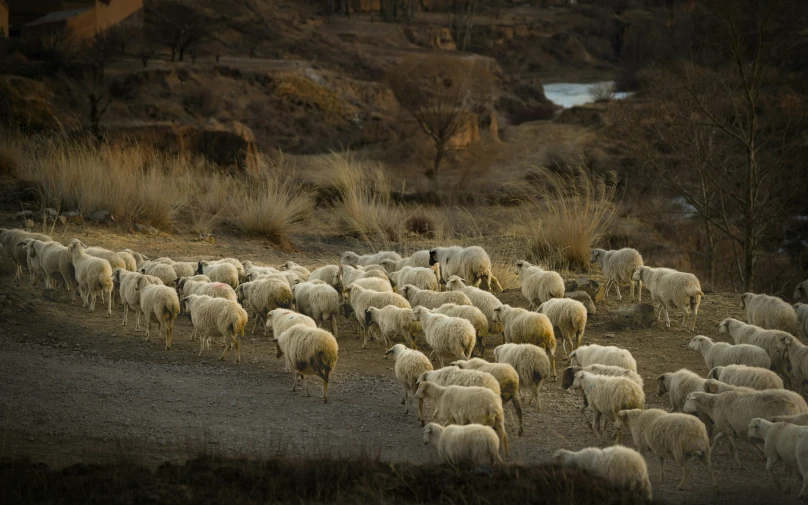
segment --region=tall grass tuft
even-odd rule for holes
[[[589,270],[589,252],[611,225],[615,217],[616,178],[612,176],[606,177],[593,174],[587,167],[585,159],[581,158],[577,163],[569,163],[566,172],[558,173],[543,168],[539,172],[533,188],[525,191],[521,202],[522,216],[522,232],[528,238],[529,260],[559,270]]]
[[[390,184],[381,166],[369,165],[359,162],[349,154],[332,153],[326,173],[327,178],[320,181],[321,185],[333,185],[340,197],[340,203],[336,205],[334,210],[339,214],[340,226],[345,234],[361,240],[372,247],[376,244],[387,244],[400,240],[406,228],[406,217],[402,209],[391,200],[390,193]]]

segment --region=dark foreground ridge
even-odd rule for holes
[[[392,464],[369,458],[331,459],[300,459],[282,458],[259,461],[202,456],[180,465],[166,463],[154,469],[130,463],[95,465],[78,464],[56,471],[43,464],[8,459],[0,461],[0,502],[8,505],[20,503],[33,504],[196,504],[285,503],[372,504],[565,504],[624,504],[643,503],[641,498],[616,490],[603,481],[582,472],[550,465],[460,468],[443,465]]]

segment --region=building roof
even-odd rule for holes
[[[68,19],[86,11],[93,9],[95,7],[86,7],[82,8],[64,11],[52,12],[31,22],[23,26],[28,27],[67,20]]]

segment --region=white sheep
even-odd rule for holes
[[[658,320],[663,310],[665,314],[666,327],[670,327],[670,321],[669,312],[675,307],[684,313],[682,327],[687,328],[686,321],[691,317],[689,331],[694,331],[698,310],[703,294],[699,281],[695,275],[670,269],[653,268],[645,266],[638,266],[631,279],[644,283],[647,286],[652,297],[660,306]]]
[[[150,259],[144,255],[129,248],[127,248],[122,251],[119,251],[118,254],[122,254],[122,253],[131,257],[135,260],[135,269],[131,271],[139,271],[139,266],[146,261]],[[122,255],[122,256],[126,261],[126,257]]]
[[[799,300],[804,298],[808,300],[808,278],[795,286],[795,290],[793,294],[793,300]]]
[[[191,277],[197,274],[198,268],[198,264],[194,262],[180,262],[174,261],[168,265],[173,269],[175,273],[178,278],[185,277]]]
[[[793,306],[797,315],[798,322],[798,326],[801,331],[804,338],[808,338],[808,304],[802,303],[795,303]]]
[[[580,371],[575,374],[572,388],[576,390],[582,390],[585,400],[586,407],[593,411],[594,419],[591,426],[598,439],[604,440],[608,422],[616,423],[619,411],[631,409],[644,408],[645,398],[642,388],[635,382],[629,378],[597,375],[584,371]],[[615,435],[615,443],[619,443],[621,436],[620,426],[616,426]],[[604,420],[603,431],[600,430],[600,420],[602,416]],[[584,417],[589,426],[589,420]]]
[[[198,264],[197,274],[202,274],[206,275],[214,282],[221,282],[229,285],[235,289],[238,287],[240,277],[238,268],[230,262],[217,263],[206,261],[199,261]]]
[[[216,298],[222,298],[234,301],[239,301],[234,289],[227,284],[216,282],[212,282],[204,280],[193,280],[193,277],[184,278],[178,279],[176,287],[177,292],[180,297],[185,297],[191,294],[207,295]]]
[[[406,308],[401,308],[391,305],[379,309],[375,307],[369,307],[365,312],[365,323],[368,328],[378,327],[386,345],[390,345],[391,341],[397,337],[403,338],[413,350],[416,347],[414,338],[421,330],[420,324],[414,320],[412,309]]]
[[[161,329],[165,336],[165,349],[171,349],[171,340],[173,331],[174,323],[180,311],[180,303],[175,288],[157,284],[149,284],[140,288],[140,307],[145,317],[147,326],[146,335],[146,340],[150,340],[150,334],[152,321],[156,322],[158,326],[158,339]]]
[[[154,262],[147,262],[139,269],[140,273],[160,278],[164,285],[169,286],[176,286],[177,276],[176,272],[170,265]]]
[[[664,373],[657,377],[657,383],[658,387],[657,394],[659,396],[669,395],[670,408],[672,412],[682,412],[687,397],[691,392],[700,391],[704,391],[704,387],[706,379],[688,369],[683,368],[675,372]]]
[[[69,243],[67,247],[71,255],[76,274],[76,278],[80,294],[84,302],[84,307],[88,307],[91,312],[95,310],[96,299],[99,293],[105,293],[108,297],[108,304],[107,317],[112,317],[112,297],[114,286],[112,279],[112,270],[108,261],[104,259],[92,257],[84,253],[84,244],[78,239],[74,238]]]
[[[563,339],[562,345],[567,357],[567,342],[570,346],[570,352],[580,347],[587,321],[587,311],[585,306],[580,302],[572,299],[564,298],[555,298],[546,301],[539,306],[536,310],[538,313],[546,315],[553,326],[558,328]]]
[[[451,364],[462,369],[474,370],[489,373],[498,381],[500,388],[500,393],[503,403],[503,408],[508,401],[512,402],[516,412],[519,426],[517,435],[521,436],[523,432],[523,419],[521,405],[521,399],[519,391],[520,380],[519,375],[513,366],[506,363],[492,363],[480,358],[473,358],[466,360],[458,360]]]
[[[352,310],[359,325],[358,337],[364,335],[363,349],[367,347],[370,331],[366,323],[366,310],[371,307],[379,308],[383,308],[389,305],[401,308],[412,308],[405,298],[395,293],[389,292],[382,292],[363,288],[362,286],[355,284],[347,285],[348,299],[348,303],[344,304],[346,318],[350,316]]]
[[[437,270],[437,265],[430,268],[416,267],[406,266],[399,270],[391,273],[388,276],[391,283],[395,288],[408,285],[413,285],[419,289],[424,290],[439,291],[440,285]]]
[[[490,258],[485,250],[478,246],[464,247],[452,246],[431,249],[429,253],[429,266],[440,263],[440,272],[442,279],[446,282],[452,275],[467,279],[471,286],[479,287],[486,291],[499,292],[503,291],[498,280],[492,275]]]
[[[40,279],[44,279],[46,288],[51,287],[51,281],[41,262],[42,253],[52,244],[59,244],[54,242],[44,242],[34,239],[27,238],[16,246],[25,249],[27,256],[27,264],[29,271],[29,288],[33,289],[38,284]]]
[[[331,332],[338,339],[337,315],[340,307],[340,297],[336,290],[331,286],[321,281],[316,281],[312,282],[303,282],[296,284],[292,288],[293,299],[297,311],[313,318],[319,324],[330,320]]]
[[[28,239],[44,245],[37,254],[41,256],[40,260],[40,264],[45,274],[51,281],[51,285],[55,287],[60,284],[64,287],[64,289],[71,292],[71,303],[75,300],[77,289],[77,283],[71,254],[66,247],[56,242],[44,242],[34,239]]]
[[[793,306],[778,297],[761,294],[756,294],[747,292],[740,296],[740,309],[746,309],[748,322],[765,329],[780,330],[788,333],[792,335],[797,335],[798,329],[797,320],[797,316]]]
[[[623,300],[618,286],[630,286],[631,301],[635,299],[635,282],[632,277],[636,268],[643,265],[642,257],[636,249],[630,248],[624,248],[617,250],[596,249],[591,249],[590,256],[590,263],[596,263],[598,264],[607,280],[605,287],[605,296],[607,296],[612,285],[614,286],[619,300]],[[639,302],[642,302],[642,281],[639,281],[638,292]]]
[[[451,303],[459,305],[472,305],[471,301],[464,293],[455,291],[449,291],[439,292],[432,290],[423,289],[411,284],[407,284],[399,289],[400,294],[406,298],[412,306],[421,305],[431,310],[439,307],[444,304]]]
[[[493,310],[492,321],[503,324],[504,340],[509,343],[524,343],[536,345],[546,352],[551,362],[553,377],[553,381],[557,380],[557,373],[555,355],[557,345],[552,326],[547,316],[519,308],[515,308],[508,305],[500,305]]]
[[[571,366],[579,366],[583,368],[595,364],[618,366],[637,372],[637,365],[635,360],[628,350],[612,346],[603,346],[596,344],[591,344],[578,348],[570,354],[569,358]]]
[[[501,301],[497,297],[490,293],[472,286],[466,286],[461,278],[457,276],[452,276],[446,282],[446,289],[450,291],[459,291],[466,295],[472,303],[472,305],[476,307],[486,316],[489,326],[489,334],[490,336],[503,334],[504,328],[502,324],[493,320],[494,309],[502,305]]]
[[[399,260],[385,259],[378,262],[390,273],[397,271],[407,266],[414,267],[420,267],[429,268],[430,266],[429,260],[430,252],[429,250],[421,250],[414,253],[410,256]]]
[[[200,333],[200,350],[198,357],[202,356],[211,336],[223,336],[224,350],[219,359],[223,360],[228,350],[232,347],[236,354],[236,363],[240,363],[240,348],[238,339],[239,335],[243,337],[248,318],[247,312],[236,302],[229,300],[202,295],[190,295],[180,300],[181,310],[189,315],[195,330]]]
[[[235,290],[238,302],[246,309],[252,312],[255,319],[253,333],[254,335],[259,321],[265,321],[267,312],[276,308],[290,308],[294,298],[291,290],[289,286],[285,281],[273,278],[265,278],[240,284]]]
[[[216,260],[210,260],[206,262],[209,265],[214,265],[229,264],[235,267],[237,272],[238,278],[238,282],[244,281],[246,274],[245,269],[241,261],[237,259],[233,258],[223,258]],[[205,273],[203,272],[196,272],[199,273]]]
[[[377,278],[385,280],[389,285],[389,279],[385,271],[373,270],[366,270],[351,266],[352,265],[340,265],[335,276],[332,280],[331,284],[339,290],[344,291],[346,287],[354,283],[360,279],[369,278]]]
[[[22,274],[24,265],[27,269],[27,255],[26,251],[18,247],[19,243],[28,238],[39,240],[43,242],[49,242],[52,240],[50,236],[43,234],[29,232],[24,230],[0,228],[0,241],[1,249],[15,264],[15,283],[19,285]]]
[[[696,417],[680,413],[667,413],[659,409],[632,409],[620,411],[618,415],[618,424],[629,428],[635,445],[640,452],[651,451],[660,460],[660,484],[664,483],[665,459],[672,459],[682,468],[683,476],[677,487],[683,489],[689,473],[687,458],[696,457],[708,468],[713,486],[717,488],[711,461],[710,444],[705,425]]]
[[[479,465],[504,463],[499,454],[500,442],[496,432],[490,427],[479,424],[470,424],[462,426],[452,425],[444,427],[436,423],[429,423],[424,429],[424,434],[423,438],[425,445],[432,444],[436,446],[440,458],[442,462],[455,465],[468,464]]]
[[[300,324],[313,328],[317,328],[317,324],[313,319],[308,316],[301,314],[289,309],[283,309],[279,308],[268,311],[265,327],[265,335],[267,330],[271,330],[275,339],[288,329],[295,325]],[[287,362],[284,371],[288,373],[290,370]]]
[[[138,264],[136,259],[134,255],[126,250],[115,252],[125,263],[125,269],[134,272],[138,271]]]
[[[551,364],[547,354],[542,348],[531,344],[523,344],[508,343],[497,346],[494,350],[494,360],[499,363],[508,363],[519,373],[521,391],[529,390],[532,394],[528,404],[536,399],[537,411],[541,412],[541,404],[539,392],[544,381],[551,376],[552,372]]]
[[[311,272],[306,268],[292,261],[288,261],[278,268],[281,271],[289,271],[294,272],[301,278],[305,281],[309,279]]]
[[[586,367],[574,366],[570,366],[565,369],[562,375],[562,389],[569,389],[574,381],[575,374],[579,371],[583,370],[596,375],[613,376],[620,376],[628,378],[634,381],[642,388],[644,387],[644,382],[641,376],[637,373],[631,370],[619,366],[615,366],[598,364],[593,364]]]
[[[107,260],[109,263],[112,269],[118,268],[122,268],[126,269],[127,265],[123,258],[116,253],[110,250],[99,247],[85,247],[85,253],[90,256]]]
[[[801,434],[808,433],[808,427],[800,426],[782,422],[772,422],[766,419],[754,418],[749,422],[747,436],[751,439],[764,440],[764,454],[767,458],[766,469],[772,477],[776,487],[780,489],[780,484],[773,470],[776,463],[782,460],[786,469],[786,484],[783,490],[788,493],[790,486],[791,476],[798,473],[800,469],[797,456],[797,448]]]
[[[383,251],[373,254],[363,255],[361,256],[351,251],[345,251],[340,260],[341,264],[355,266],[363,266],[375,264],[379,264],[383,260],[390,259],[398,261],[402,258],[398,253],[391,251]]]
[[[339,349],[336,338],[326,330],[315,328],[302,324],[293,326],[277,337],[276,352],[276,358],[285,357],[286,365],[295,369],[292,392],[295,392],[298,378],[302,378],[306,391],[307,396],[311,397],[306,380],[306,375],[315,375],[323,380],[323,402],[328,403],[328,384],[330,375],[336,367]]]
[[[638,493],[646,500],[650,502],[652,498],[652,488],[648,475],[646,462],[642,456],[634,450],[619,445],[602,449],[591,447],[576,452],[560,449],[554,452],[553,461],[558,464],[587,471],[610,482],[616,487],[625,489],[632,493]]]
[[[808,346],[803,345],[798,339],[794,338],[789,342],[788,349],[788,356],[794,378],[792,384],[801,394],[808,377]]]
[[[714,424],[715,428],[718,432],[713,441],[711,452],[715,452],[716,445],[720,439],[726,437],[732,447],[737,465],[741,468],[741,464],[738,454],[736,441],[738,436],[746,438],[750,421],[754,418],[759,417],[768,419],[774,416],[795,414],[808,412],[808,406],[803,398],[796,393],[784,390],[768,390],[764,391],[732,391],[719,394],[712,394],[704,392],[693,392],[688,395],[683,409],[684,413],[706,415]]]
[[[458,425],[479,424],[492,427],[498,436],[506,458],[508,454],[508,440],[504,422],[504,416],[501,397],[489,389],[481,387],[453,386],[441,386],[429,381],[421,381],[415,395],[419,400],[427,399],[435,405],[434,418],[443,424],[454,424]]]
[[[407,414],[409,405],[408,399],[408,395],[414,395],[418,386],[418,381],[422,374],[434,370],[429,358],[419,351],[407,348],[401,344],[394,344],[384,355],[392,355],[395,364],[394,369],[396,379],[403,388],[404,394],[401,402],[405,407],[404,413]],[[419,413],[418,417],[423,425],[422,408],[419,408]]]
[[[136,331],[140,329],[139,322],[141,311],[140,301],[141,289],[146,286],[152,284],[162,284],[162,281],[158,278],[142,274],[138,272],[131,272],[125,269],[117,268],[113,273],[112,278],[113,282],[117,289],[124,307],[124,314],[122,326],[126,326],[128,321],[128,313],[130,309],[134,311],[136,315]]]
[[[731,318],[725,318],[719,325],[719,333],[727,333],[732,337],[734,344],[749,344],[758,346],[765,350],[771,361],[773,369],[788,381],[789,376],[787,350],[790,342],[794,337],[790,334],[779,330],[769,330]]]
[[[425,371],[419,376],[416,382],[416,386],[425,380],[441,386],[454,386],[481,387],[489,389],[501,397],[501,392],[499,383],[495,377],[489,373],[476,370],[468,370],[462,369],[457,366],[450,365],[435,370]],[[423,409],[424,398],[418,398],[419,419],[422,425],[424,424]]]
[[[565,288],[563,279],[557,272],[545,270],[539,266],[535,266],[524,260],[516,261],[516,272],[520,277],[522,293],[528,301],[531,311],[548,300],[554,298],[564,298]]]
[[[702,335],[698,335],[693,337],[688,344],[688,348],[694,351],[701,353],[708,369],[711,369],[717,366],[723,366],[735,364],[740,364],[759,367],[768,369],[771,365],[771,361],[765,350],[757,346],[748,344],[741,344],[733,345],[723,342],[714,342],[708,337]]]
[[[413,310],[413,320],[420,321],[424,332],[426,341],[432,349],[430,356],[437,353],[441,367],[443,366],[443,358],[442,353],[448,353],[462,359],[470,358],[476,343],[475,331],[473,325],[466,319],[448,316],[441,314],[433,313],[427,308],[417,305]]]
[[[317,280],[321,280],[327,283],[333,287],[337,288],[337,284],[334,284],[334,278],[338,271],[339,267],[336,265],[326,265],[313,270],[310,274],[308,278],[309,281]]]
[[[744,365],[715,366],[708,374],[708,379],[715,379],[721,382],[731,385],[751,388],[756,390],[777,389],[783,389],[784,385],[783,380],[775,373],[769,370],[757,367],[751,367]]]
[[[731,391],[739,391],[752,392],[757,390],[748,387],[732,385],[724,383],[715,379],[710,378],[705,381],[704,388],[704,392],[714,394],[718,394]]]
[[[463,318],[471,322],[475,329],[476,335],[476,348],[480,351],[480,356],[484,356],[485,348],[485,339],[489,334],[489,327],[487,319],[480,309],[472,305],[460,305],[452,303],[446,303],[433,310],[433,312],[450,316]]]

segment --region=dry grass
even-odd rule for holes
[[[556,270],[589,270],[589,252],[613,223],[616,209],[614,203],[616,184],[614,180],[592,174],[588,169],[583,158],[576,163],[569,163],[566,172],[557,173],[544,169],[539,172],[533,189],[525,191],[522,203],[522,234],[529,239],[530,260],[544,264]]]

